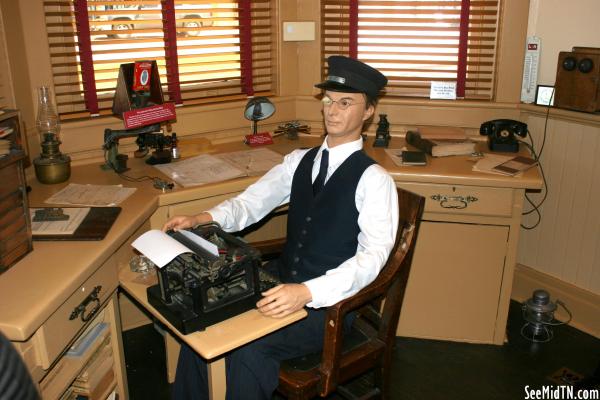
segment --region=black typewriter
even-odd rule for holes
[[[190,231],[217,246],[219,255],[215,255],[186,237],[180,232],[172,231],[166,232],[193,252],[181,254],[162,268],[157,268],[158,284],[147,288],[148,301],[176,328],[184,334],[204,329],[209,326],[254,308],[256,303],[261,297],[262,292],[278,284],[278,280],[262,270],[259,252],[240,239],[224,231],[215,223],[200,226]]]

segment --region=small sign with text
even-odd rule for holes
[[[432,81],[430,91],[430,99],[447,99],[456,100],[456,82],[446,82]]]
[[[125,129],[131,129],[153,124],[159,122],[175,119],[176,116],[174,103],[165,103],[163,104],[151,106],[139,109],[134,109],[123,113],[123,118]]]

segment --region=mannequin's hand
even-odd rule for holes
[[[205,212],[194,216],[175,216],[171,218],[166,222],[162,228],[162,231],[173,230],[180,230],[193,227],[199,224],[203,224],[205,223],[212,222],[212,216],[208,213]]]
[[[259,311],[264,315],[276,318],[282,318],[302,308],[312,300],[312,295],[308,287],[302,284],[283,284],[272,288],[261,294],[265,297],[256,303]]]

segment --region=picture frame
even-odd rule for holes
[[[550,85],[537,85],[535,99],[535,104],[543,106],[554,106],[555,91],[555,87]]]

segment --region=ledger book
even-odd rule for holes
[[[406,142],[418,149],[425,152],[430,155],[436,157],[455,155],[469,155],[475,151],[475,142],[468,140],[458,139],[460,140],[432,140],[423,138],[419,132],[411,131],[406,132]]]

